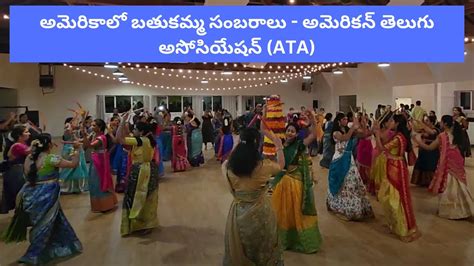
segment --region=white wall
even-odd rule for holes
[[[316,97],[315,93],[301,92],[302,78],[291,80],[287,83],[281,83],[255,88],[219,91],[189,91],[190,87],[202,87],[199,81],[172,77],[165,77],[148,73],[129,70],[123,70],[130,79],[141,83],[181,87],[181,90],[169,90],[152,87],[146,87],[119,83],[121,82],[100,78],[101,74],[112,76],[112,71],[101,67],[87,67],[85,73],[63,66],[57,66],[55,73],[55,93],[43,95],[38,85],[39,70],[37,64],[10,64],[8,55],[0,55],[0,87],[14,88],[18,90],[18,104],[29,106],[31,110],[39,110],[47,121],[47,131],[56,136],[61,135],[64,119],[72,114],[66,108],[75,108],[75,102],[79,102],[95,116],[96,112],[96,95],[149,95],[151,99],[156,95],[262,95],[279,94],[285,104],[284,108],[288,111],[289,107],[312,106],[312,102]],[[209,87],[228,87],[229,83],[217,81],[209,83]],[[260,83],[265,81],[247,81],[233,84],[247,85]],[[98,76],[88,75],[88,71],[99,74]],[[219,72],[215,74],[218,78],[222,77]],[[234,74],[233,77],[239,77]]]
[[[474,90],[474,43],[465,45],[467,53],[464,63],[452,64],[394,64],[385,68],[380,68],[375,64],[359,64],[356,69],[347,68],[342,75],[335,75],[331,73],[325,73],[317,75],[316,81],[313,87],[321,106],[330,112],[338,112],[339,105],[338,101],[340,95],[357,95],[357,104],[360,108],[364,104],[365,109],[369,112],[374,112],[378,104],[390,104],[394,107],[396,98],[412,98],[414,102],[419,99],[427,110],[435,110],[439,114],[450,114],[453,107],[459,103],[455,102],[454,92],[461,90]],[[473,117],[474,113],[465,112]]]

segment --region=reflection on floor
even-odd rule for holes
[[[72,224],[84,246],[83,254],[59,263],[61,265],[221,265],[224,249],[224,230],[228,209],[232,199],[220,170],[220,164],[215,161],[210,151],[206,151],[207,163],[202,167],[182,173],[172,173],[168,163],[166,177],[161,180],[159,191],[159,213],[161,228],[146,236],[121,238],[119,233],[121,209],[105,215],[90,213],[88,194],[62,196],[61,203],[67,217]],[[376,216],[374,220],[367,222],[347,222],[339,220],[327,212],[325,202],[327,187],[327,171],[319,167],[319,159],[315,158],[314,170],[318,181],[315,191],[320,227],[324,240],[320,253],[308,255],[289,252],[285,252],[285,265],[467,265],[474,265],[474,223],[470,221],[451,221],[436,217],[437,198],[429,194],[425,189],[412,187],[412,194],[417,223],[423,234],[422,238],[413,243],[403,243],[393,236],[384,225],[383,213],[376,200],[371,198]],[[15,265],[16,261],[25,251],[29,243],[7,245],[0,244],[0,265]],[[474,159],[469,159],[468,178],[472,192],[474,190]],[[5,229],[12,214],[0,216],[0,231]]]

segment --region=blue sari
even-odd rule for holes
[[[204,163],[204,157],[202,152],[203,140],[202,133],[200,128],[193,128],[189,123],[187,126],[187,135],[188,155],[188,159],[192,167],[197,167]]]
[[[329,168],[330,165],[335,151],[335,146],[333,142],[331,140],[331,134],[333,126],[333,122],[329,121],[325,129],[323,139],[323,157],[320,162],[320,166],[325,168]]]
[[[59,174],[56,166],[62,159],[58,156],[50,154],[46,156],[43,165],[39,168],[36,183],[33,185],[28,182],[23,187],[18,196],[19,202],[14,216],[11,223],[6,231],[1,235],[1,240],[7,243],[26,241],[27,227],[32,226],[29,235],[30,245],[26,253],[19,261],[19,263],[32,264],[45,264],[55,259],[60,258],[68,257],[82,252],[82,245],[65,216],[61,208],[59,200],[60,194],[60,186],[58,182]]]

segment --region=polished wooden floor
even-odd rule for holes
[[[167,164],[167,175],[160,182],[159,215],[161,227],[149,235],[121,238],[119,233],[121,210],[106,214],[91,214],[88,194],[62,196],[61,201],[62,207],[84,246],[84,250],[82,254],[65,261],[58,262],[57,265],[141,265],[220,265],[224,252],[224,232],[227,213],[232,197],[228,191],[225,179],[221,176],[220,165],[213,159],[213,155],[207,150],[206,155],[207,162],[204,166],[182,173],[172,173]],[[422,238],[412,243],[403,243],[389,233],[388,228],[384,226],[384,218],[380,206],[374,198],[371,199],[376,216],[374,220],[366,222],[348,222],[342,221],[327,212],[325,202],[327,187],[327,171],[319,167],[319,159],[315,157],[315,172],[318,182],[315,191],[320,227],[324,240],[321,252],[309,255],[285,251],[285,265],[416,265],[439,266],[452,265],[474,265],[474,222],[465,220],[457,221],[446,220],[436,216],[437,198],[429,194],[425,189],[412,187],[412,197],[418,225],[423,234]],[[16,261],[26,250],[28,242],[17,244],[0,244],[0,266],[9,265],[16,265]],[[474,161],[470,160],[468,170],[471,191],[474,191]],[[0,231],[6,228],[11,215],[0,215]]]

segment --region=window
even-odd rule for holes
[[[213,111],[223,110],[222,109],[222,96],[213,96],[212,98],[213,104],[212,102],[212,107]]]
[[[203,99],[203,111],[212,110],[212,97],[210,96],[204,96]]]
[[[128,111],[132,108],[132,103],[135,110],[143,107],[144,105],[144,96],[127,96],[121,95],[119,96],[106,96],[104,97],[105,105],[105,112],[108,113],[113,113],[113,111],[116,107],[118,109],[120,113],[122,113]]]
[[[192,96],[183,96],[183,109],[188,108],[186,107],[191,107],[191,108],[193,107],[192,100]]]
[[[115,108],[115,96],[105,96],[105,109],[106,113],[113,113],[113,109]]]
[[[264,105],[265,103],[265,99],[264,101],[265,96],[255,96],[255,105],[260,104]]]
[[[169,96],[168,99],[168,108],[170,112],[182,112],[182,96]]]
[[[168,106],[167,101],[168,103],[168,99],[167,96],[156,96],[156,106],[163,106],[167,108]]]
[[[243,96],[242,98],[245,106],[245,110],[248,111],[252,109],[255,105],[254,102],[254,97],[252,96]]]
[[[460,94],[459,105],[465,110],[471,110],[472,108],[472,92],[460,92]]]

